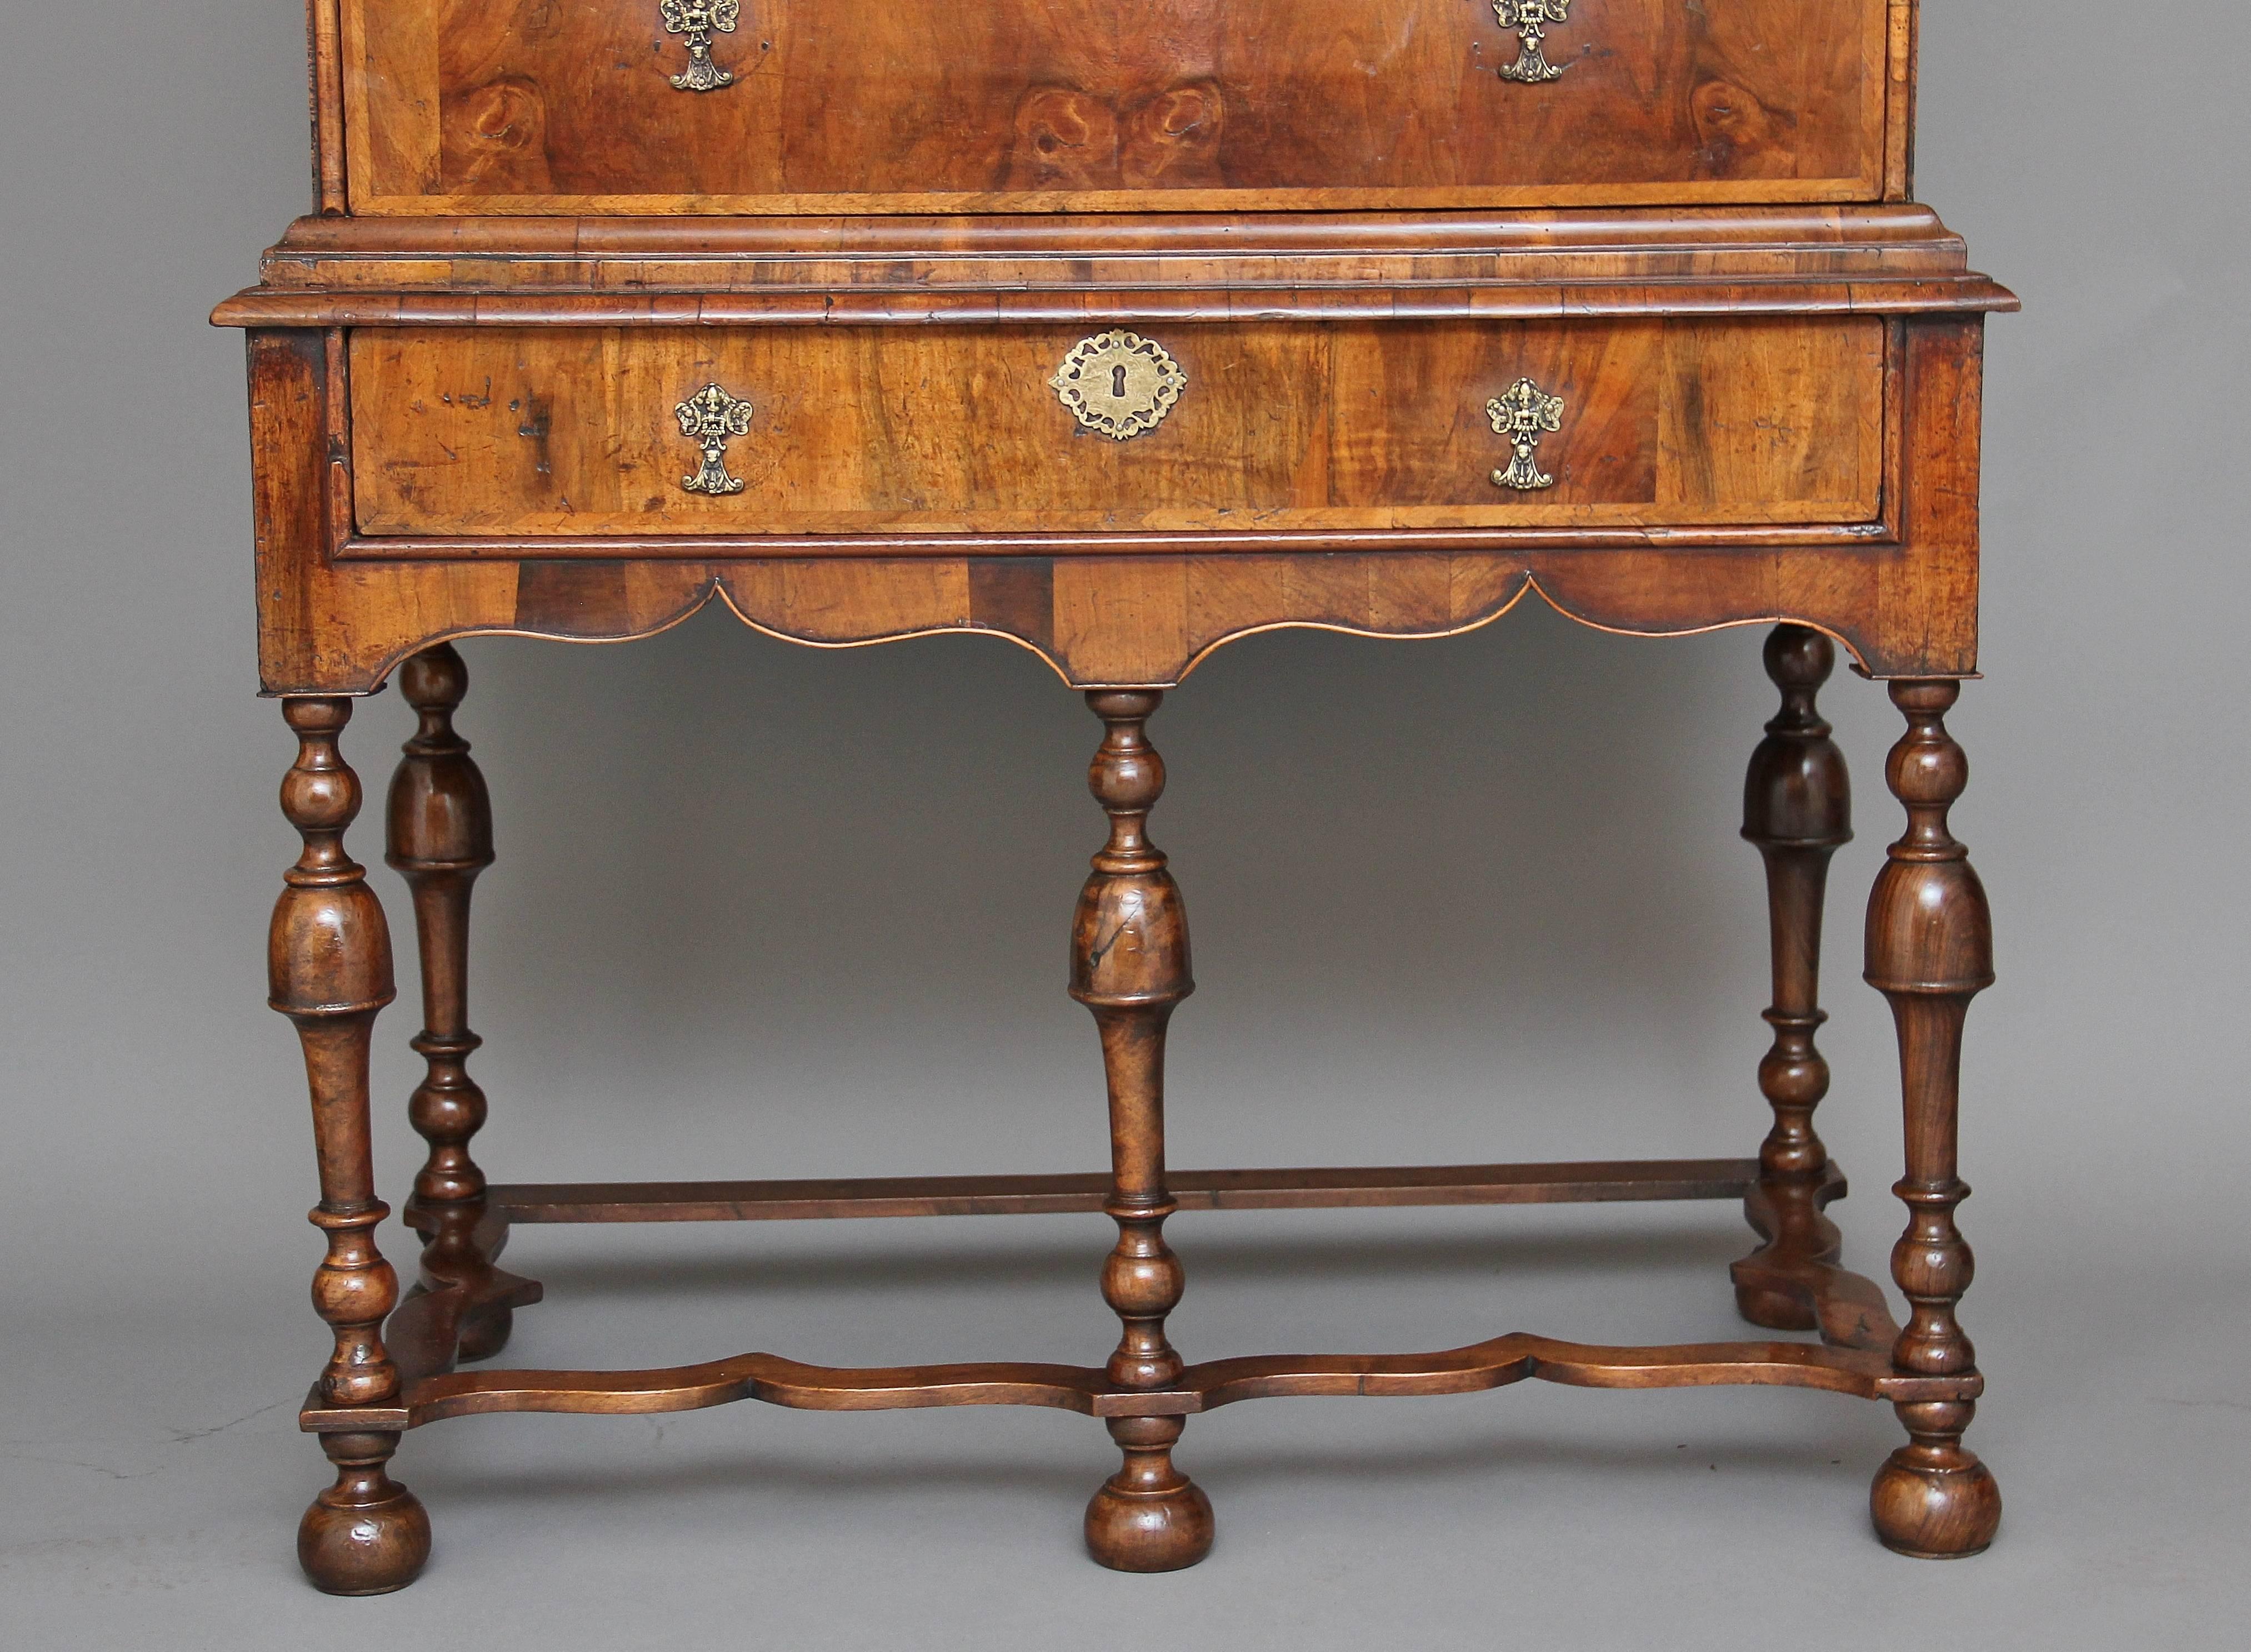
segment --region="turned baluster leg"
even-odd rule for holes
[[[1167,1339],[1165,1323],[1185,1288],[1182,1268],[1162,1238],[1163,1221],[1176,1208],[1165,1186],[1162,1060],[1167,1024],[1175,1006],[1193,990],[1183,904],[1165,859],[1145,836],[1146,817],[1164,788],[1164,768],[1144,729],[1163,697],[1154,691],[1096,691],[1086,698],[1108,730],[1090,770],[1090,788],[1110,817],[1111,833],[1081,895],[1074,926],[1070,991],[1096,1017],[1104,1052],[1111,1121],[1113,1179],[1105,1210],[1117,1224],[1119,1237],[1103,1274],[1103,1296],[1122,1322],[1122,1337],[1106,1368],[1112,1382],[1126,1389],[1162,1389],[1178,1379],[1184,1364]],[[1214,1538],[1209,1498],[1174,1465],[1170,1453],[1185,1428],[1179,1417],[1113,1418],[1108,1429],[1125,1455],[1122,1468],[1095,1495],[1085,1514],[1085,1538],[1094,1559],[1118,1571],[1160,1572],[1192,1566],[1207,1555]]]
[[[410,1121],[430,1146],[405,1216],[424,1236],[420,1288],[426,1292],[455,1291],[464,1308],[440,1340],[458,1343],[458,1358],[475,1359],[498,1353],[510,1336],[513,1310],[494,1276],[493,1262],[505,1241],[506,1227],[488,1216],[484,1174],[471,1157],[468,1144],[487,1120],[487,1098],[465,1070],[468,1058],[482,1042],[468,1026],[467,996],[470,905],[474,880],[494,860],[490,803],[484,780],[452,720],[468,685],[466,667],[452,646],[441,644],[411,658],[398,673],[402,693],[420,717],[418,732],[405,745],[387,799],[388,863],[402,874],[412,889],[421,971],[424,1026],[412,1044],[428,1069],[410,1102]],[[441,1349],[435,1363],[450,1365],[454,1349]]]
[[[1962,1033],[1969,1002],[1993,979],[1990,914],[1982,884],[1949,828],[1948,811],[1967,785],[1968,762],[1943,723],[1961,689],[1952,681],[1905,681],[1889,688],[1909,728],[1890,753],[1886,778],[1909,820],[1874,884],[1867,923],[1867,978],[1890,1001],[1898,1031],[1904,1097],[1906,1175],[1894,1190],[1909,1208],[1909,1225],[1893,1252],[1893,1275],[1912,1312],[1892,1351],[1895,1369],[1922,1376],[1974,1376],[1974,1349],[1956,1320],[1956,1304],[1972,1279],[1972,1254],[1956,1227],[1955,1210],[1970,1191],[1957,1175],[1958,1079]],[[1896,1410],[1910,1437],[1878,1471],[1870,1496],[1874,1526],[1887,1546],[1913,1556],[1945,1559],[1979,1552],[1991,1543],[2000,1516],[2001,1500],[1991,1473],[1960,1442],[1976,1407],[1966,1399],[1898,1404]]]
[[[337,737],[352,712],[343,698],[291,698],[282,708],[301,750],[281,789],[283,812],[304,842],[274,912],[268,946],[272,1004],[298,1028],[308,1068],[322,1199],[310,1218],[327,1235],[327,1254],[315,1278],[313,1303],[335,1335],[334,1351],[319,1382],[319,1399],[333,1407],[392,1401],[401,1387],[400,1373],[381,1339],[382,1322],[398,1299],[396,1275],[376,1246],[375,1229],[389,1210],[375,1197],[370,1123],[369,1061],[373,1020],[394,995],[390,944],[382,906],[343,847],[343,833],[361,806],[360,782],[338,753]],[[380,1593],[411,1582],[428,1557],[430,1525],[420,1503],[384,1470],[398,1441],[392,1432],[322,1435],[338,1478],[308,1509],[299,1529],[298,1552],[308,1576],[328,1593]]]
[[[1773,1112],[1773,1125],[1761,1149],[1759,1184],[1747,1201],[1747,1216],[1767,1243],[1732,1268],[1739,1311],[1751,1323],[1773,1329],[1813,1330],[1819,1324],[1819,1270],[1839,1254],[1839,1234],[1820,1209],[1830,1191],[1826,1149],[1813,1128],[1812,1114],[1829,1088],[1829,1067],[1815,1047],[1815,1032],[1827,1018],[1817,1003],[1825,879],[1832,854],[1851,838],[1848,776],[1843,757],[1816,707],[1816,695],[1834,667],[1834,648],[1827,636],[1787,623],[1772,631],[1763,651],[1766,672],[1781,693],[1781,707],[1750,762],[1745,782],[1743,836],[1759,848],[1765,863],[1770,925],[1773,1000],[1764,1015],[1775,1037],[1757,1071],[1760,1087]]]

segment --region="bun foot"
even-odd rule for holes
[[[1984,1551],[1993,1541],[2001,1515],[2001,1497],[1992,1474],[1977,1456],[1957,1446],[1931,1448],[1911,1444],[1895,1450],[1874,1479],[1869,1503],[1876,1534],[1890,1550],[1915,1558],[1940,1559],[1969,1557]]]
[[[1214,1541],[1214,1512],[1207,1495],[1191,1482],[1183,1480],[1176,1491],[1154,1495],[1119,1490],[1113,1481],[1098,1490],[1087,1509],[1084,1529],[1090,1554],[1098,1563],[1118,1572],[1155,1573],[1185,1569],[1206,1559]]]
[[[412,1492],[389,1477],[384,1465],[396,1448],[397,1436],[384,1434],[325,1436],[323,1444],[338,1469],[337,1483],[319,1494],[301,1521],[297,1545],[299,1562],[314,1586],[330,1594],[357,1596],[392,1593],[414,1580],[428,1559],[432,1538],[427,1512]]]
[[[490,1358],[502,1351],[511,1337],[513,1327],[513,1309],[503,1303],[492,1303],[481,1308],[464,1317],[456,1358],[466,1362]]]
[[[1807,1331],[1819,1329],[1818,1317],[1811,1303],[1799,1296],[1760,1287],[1737,1284],[1735,1294],[1740,1317],[1755,1326],[1778,1331]]]
[[[1216,1528],[1212,1506],[1205,1493],[1173,1466],[1169,1451],[1185,1427],[1179,1418],[1113,1419],[1108,1427],[1126,1455],[1125,1466],[1095,1494],[1087,1509],[1084,1529],[1090,1556],[1112,1570],[1133,1573],[1160,1573],[1188,1568],[1204,1559],[1211,1549]]]

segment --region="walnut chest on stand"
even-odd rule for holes
[[[1917,8],[1897,0],[309,0],[317,201],[214,319],[248,335],[261,680],[300,743],[281,802],[305,844],[273,919],[272,996],[305,1047],[328,1248],[313,1293],[335,1345],[301,1414],[336,1469],[300,1528],[300,1558],[323,1590],[376,1593],[410,1582],[429,1551],[428,1516],[387,1469],[405,1432],[479,1412],[668,1412],[750,1399],[807,1409],[1037,1404],[1103,1418],[1123,1458],[1084,1516],[1092,1557],[1128,1572],[1194,1565],[1213,1542],[1213,1505],[1174,1457],[1190,1416],[1254,1397],[1461,1393],[1534,1377],[1583,1386],[1799,1385],[1894,1404],[1908,1439],[1875,1473],[1874,1529],[1894,1550],[1941,1558],[1984,1548],[2000,1514],[1994,1479],[1962,1441],[1983,1383],[1956,1313],[1972,1262],[1955,1223],[1957,1063],[1966,1006],[1992,977],[1985,897],[1947,822],[1967,769],[1943,718],[1976,666],[1981,336],[1985,314],[2014,306],[1909,190]],[[491,1185],[470,1152],[488,1103],[468,1071],[466,968],[471,886],[493,855],[486,788],[454,722],[468,682],[452,639],[485,633],[621,640],[659,632],[716,598],[768,634],[823,645],[981,631],[1037,651],[1101,721],[1091,785],[1110,824],[1072,925],[1070,992],[1093,1013],[1109,1084],[1112,1169],[1105,1175],[581,1185]],[[1281,626],[1437,638],[1492,621],[1530,592],[1587,625],[1651,636],[1762,623],[1781,708],[1751,757],[1743,832],[1766,860],[1773,938],[1773,1047],[1757,1075],[1775,1123],[1755,1159],[1167,1173],[1161,1096],[1166,1025],[1192,986],[1181,896],[1146,824],[1165,778],[1146,722],[1199,660],[1232,638]],[[1106,1211],[1119,1228],[1101,1290],[1124,1331],[1105,1367],[1004,1364],[833,1370],[760,1351],[665,1371],[490,1369],[538,1284],[496,1265],[512,1224]],[[1594,1346],[1513,1333],[1437,1352],[1188,1360],[1166,1335],[1184,1279],[1162,1227],[1175,1209],[1740,1198],[1762,1242],[1732,1270],[1742,1316],[1780,1337],[1682,1346]],[[1815,703],[1840,646],[1906,718],[1885,774],[1907,817],[1869,902],[1867,964],[1900,1029],[1908,1226],[1891,1260],[1908,1324],[1839,1256],[1824,1207],[1845,1188],[1811,1123],[1826,1086],[1815,982],[1826,863],[1849,833],[1846,765]],[[389,791],[386,858],[412,890],[427,1075],[409,1105],[430,1151],[404,1212],[423,1249],[406,1294],[376,1245],[369,1040],[395,989],[384,911],[343,840],[363,795],[337,745],[355,702],[395,676],[421,719]]]

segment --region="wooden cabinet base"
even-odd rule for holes
[[[1123,1462],[1086,1507],[1084,1537],[1094,1559],[1120,1572],[1165,1572],[1197,1564],[1213,1544],[1213,1503],[1174,1459],[1188,1417],[1254,1398],[1466,1394],[1534,1379],[1588,1387],[1800,1386],[1893,1404],[1910,1438],[1878,1471],[1870,1503],[1880,1538],[1899,1552],[1939,1559],[1976,1552],[1991,1542],[2000,1510],[1992,1476],[1961,1441],[1984,1384],[1954,1314],[1970,1268],[1953,1214],[1967,1191],[1953,1173],[1954,1081],[1964,1008],[1991,976],[1984,895],[1945,820],[1967,771],[1943,721],[1958,686],[1925,680],[1893,685],[1909,724],[1887,772],[1910,819],[1879,879],[1869,912],[1869,977],[1901,1016],[1911,1225],[1893,1261],[1913,1314],[1902,1328],[1874,1282],[1840,1266],[1837,1228],[1821,1213],[1846,1186],[1810,1124],[1827,1071],[1812,1044],[1822,869],[1847,830],[1843,763],[1813,702],[1832,656],[1819,634],[1785,625],[1765,651],[1783,703],[1749,767],[1745,833],[1768,860],[1776,987],[1775,1046],[1758,1070],[1776,1123],[1758,1158],[1594,1164],[1167,1172],[1163,1101],[1166,1026],[1193,987],[1183,896],[1148,828],[1166,775],[1146,726],[1165,696],[1156,690],[1093,690],[1085,698],[1105,728],[1089,783],[1110,824],[1073,922],[1071,992],[1097,1020],[1111,1102],[1110,1174],[632,1185],[488,1185],[467,1152],[485,1102],[466,1077],[467,881],[492,860],[485,790],[453,724],[468,674],[448,646],[418,657],[406,679],[422,720],[391,791],[391,860],[412,881],[426,983],[421,1049],[432,1065],[413,1113],[433,1151],[407,1216],[425,1243],[419,1282],[403,1303],[375,1242],[365,1082],[368,1028],[389,992],[389,940],[360,869],[343,851],[360,789],[338,746],[350,701],[298,697],[286,702],[301,750],[283,797],[307,844],[276,918],[275,999],[304,1032],[321,1138],[324,1200],[314,1218],[331,1237],[316,1296],[339,1351],[301,1414],[337,1468],[301,1528],[300,1557],[315,1584],[335,1593],[377,1593],[410,1582],[429,1552],[428,1516],[386,1470],[401,1434],[447,1419],[493,1413],[661,1414],[750,1400],[829,1412],[1009,1404],[1066,1409],[1105,1420]],[[1119,1229],[1101,1286],[1122,1336],[1105,1366],[988,1363],[883,1368],[821,1368],[763,1351],[671,1369],[608,1372],[456,1369],[501,1349],[513,1310],[540,1300],[539,1285],[494,1266],[516,1223],[807,1220],[1101,1211]],[[1733,1270],[1739,1310],[1756,1325],[1816,1332],[1817,1340],[1600,1347],[1517,1333],[1433,1353],[1249,1357],[1188,1364],[1165,1331],[1188,1279],[1162,1229],[1178,1209],[1362,1207],[1738,1198],[1763,1244]]]
[[[761,0],[761,4],[309,0],[316,200],[213,318],[247,335],[260,681],[299,739],[282,805],[302,841],[272,923],[272,1002],[299,1034],[314,1110],[324,1245],[313,1293],[331,1349],[303,1414],[336,1469],[301,1531],[305,1571],[332,1593],[374,1593],[410,1581],[428,1552],[428,1518],[386,1468],[403,1433],[486,1412],[661,1413],[749,1400],[822,1411],[1026,1404],[1103,1419],[1119,1459],[1085,1511],[1089,1552],[1119,1571],[1177,1570],[1211,1548],[1213,1504],[1177,1456],[1190,1416],[1254,1398],[1465,1394],[1534,1379],[1591,1387],[1799,1386],[1892,1404],[1908,1436],[1872,1492],[1881,1541],[1922,1557],[1975,1553],[1998,1523],[1994,1481],[1964,1442],[1984,1383],[1957,1311],[1971,1277],[1954,1130],[1966,1010],[1992,975],[1986,898],[1946,817],[1968,774],[1944,715],[1978,664],[1980,428],[1985,315],[2016,306],[1912,190],[1918,0]],[[1108,1090],[1108,1172],[835,1181],[491,1185],[473,1152],[487,1115],[466,1000],[472,885],[494,857],[490,800],[455,720],[468,684],[455,639],[497,634],[606,642],[650,636],[716,603],[768,635],[830,648],[966,632],[1034,650],[1103,723],[1089,781],[1109,828],[1076,906],[1070,992],[1093,1017]],[[1743,833],[1764,859],[1773,966],[1756,1158],[1596,1164],[1168,1171],[1164,1150],[1167,1032],[1194,987],[1184,895],[1148,829],[1166,776],[1146,726],[1167,694],[1230,640],[1289,626],[1404,639],[1465,633],[1534,596],[1585,626],[1647,637],[1770,624],[1765,667],[1782,699],[1746,778]],[[513,1224],[895,1217],[1100,1212],[1116,1228],[1100,1285],[1119,1341],[1101,1367],[1015,1363],[838,1370],[755,1351],[674,1370],[456,1370],[499,1353],[542,1286],[497,1265]],[[1730,1270],[1735,1309],[1765,1340],[1600,1347],[1514,1332],[1435,1352],[1187,1359],[1167,1330],[1190,1279],[1166,1231],[1180,1210],[1737,1199],[1760,1242]],[[1874,1282],[1846,1269],[1827,1206],[1846,1190],[1813,1123],[1828,1083],[1817,969],[1830,857],[1852,834],[1845,761],[1814,702],[1839,657],[1890,688],[1908,727],[1885,772],[1908,817],[1868,906],[1867,976],[1898,1023],[1908,1224],[1891,1258],[1904,1324]],[[369,1077],[372,1029],[395,988],[383,905],[343,842],[363,797],[338,743],[356,701],[396,677],[420,722],[388,794],[386,860],[410,885],[424,994],[410,1120],[428,1150],[403,1213],[422,1250],[407,1290],[379,1249]]]

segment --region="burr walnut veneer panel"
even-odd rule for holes
[[[1869,522],[1878,514],[1882,478],[1887,327],[1880,321],[1783,321],[1189,326],[1162,328],[1162,341],[1188,372],[1188,391],[1159,428],[1122,443],[1081,428],[1047,382],[1084,330],[1053,328],[435,328],[361,330],[350,346],[357,523],[368,535],[829,534]],[[1519,492],[1494,481],[1511,453],[1487,418],[1486,403],[1526,376],[1563,400],[1559,428],[1538,449],[1553,486]],[[753,404],[747,432],[730,440],[727,464],[745,491],[715,498],[682,487],[698,462],[673,409],[712,382]]]
[[[689,61],[682,37],[667,34],[657,0],[342,0],[340,56],[351,209],[361,213],[888,211],[1520,205],[1872,200],[1901,193],[1903,100],[1911,13],[1895,0],[1577,0],[1542,46],[1562,74],[1538,85],[1504,79],[1520,47],[1486,0],[743,0],[737,28],[711,37],[711,59],[733,82],[698,93],[672,84]]]

